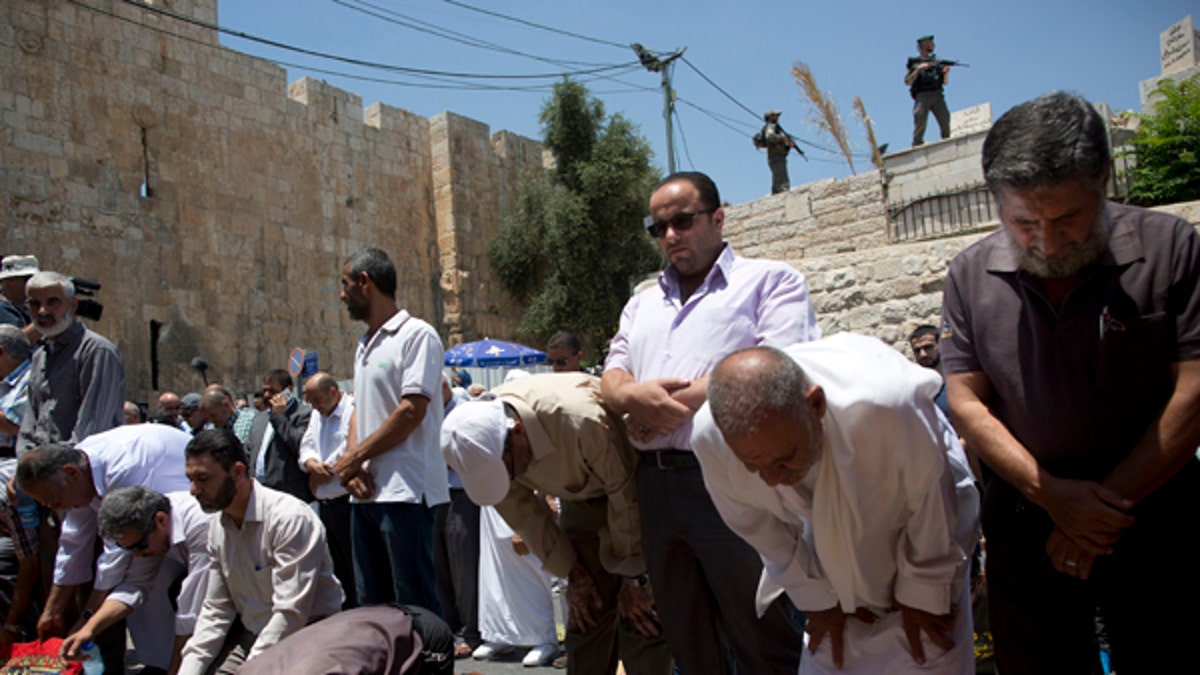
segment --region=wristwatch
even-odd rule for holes
[[[644,573],[633,577],[626,577],[625,582],[630,585],[641,588],[648,586],[650,583],[650,579],[648,573]]]

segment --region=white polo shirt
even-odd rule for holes
[[[446,468],[440,449],[440,430],[443,418],[441,398],[443,346],[435,330],[427,323],[401,309],[372,335],[360,338],[355,361],[355,407],[357,438],[360,443],[376,431],[400,404],[405,395],[421,395],[429,400],[424,419],[403,442],[369,460],[368,468],[374,479],[376,491],[373,499],[351,501],[374,503],[399,502],[418,503],[423,499],[430,506],[450,501]]]

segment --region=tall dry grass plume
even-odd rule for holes
[[[880,149],[876,141],[870,118],[865,110],[865,107],[860,97],[856,96],[853,103],[853,108],[859,116],[866,129],[867,138],[872,152],[871,160],[873,165],[878,169],[883,170],[883,164]]]
[[[807,64],[801,61],[796,61],[790,71],[817,113],[813,118],[816,125],[830,135],[838,145],[848,164],[852,173],[856,173],[853,164],[849,140],[836,106],[836,102],[822,91],[817,84],[815,78]]]

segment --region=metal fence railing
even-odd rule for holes
[[[984,183],[959,188],[953,191],[926,195],[912,200],[897,207],[889,209],[889,226],[892,242],[898,242],[939,237],[971,230],[993,221],[998,217],[992,197]]]

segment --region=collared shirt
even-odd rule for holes
[[[575,549],[534,490],[569,501],[607,497],[607,520],[599,530],[601,563],[607,571],[633,577],[645,571],[636,493],[636,456],[618,415],[603,405],[599,379],[584,373],[547,373],[524,378],[496,387],[493,391],[503,403],[512,406],[522,420],[534,457],[526,473],[511,484],[507,496],[495,507],[509,525],[520,534],[547,572],[564,579],[575,561]]]
[[[177,608],[175,616],[175,635],[192,635],[206,591],[209,569],[208,536],[213,514],[205,513],[190,492],[178,491],[165,494],[171,504],[170,523],[170,546],[166,554],[160,557],[135,557],[125,577],[106,598],[137,608],[155,585],[156,577],[164,567],[164,560],[175,561],[179,566],[169,566],[164,569],[172,570],[181,567],[186,570],[177,598]]]
[[[420,395],[430,400],[423,420],[401,443],[371,459],[368,466],[375,482],[376,492],[371,502],[398,502],[419,503],[423,498],[428,506],[449,502],[446,471],[440,448],[440,430],[443,418],[443,408],[440,403],[444,353],[440,338],[429,324],[400,310],[372,335],[360,337],[355,362],[355,412],[357,436],[360,443],[380,428],[406,395]]]
[[[201,675],[217,656],[235,618],[240,618],[246,629],[258,636],[246,660],[252,659],[284,637],[305,626],[310,620],[339,612],[345,595],[336,577],[321,522],[309,506],[292,496],[252,481],[244,520],[240,526],[224,512],[212,520],[208,543],[210,559],[207,592],[193,636],[185,647],[179,673]]]
[[[344,453],[350,420],[354,410],[354,397],[348,393],[342,393],[338,404],[327,418],[314,409],[314,413],[310,416],[308,426],[301,441],[298,461],[301,469],[308,473],[306,462],[311,458],[325,464],[333,464]],[[346,491],[336,477],[317,487],[314,495],[317,499],[324,500],[334,499],[346,495]]]
[[[1171,215],[1110,203],[1104,213],[1111,226],[1109,245],[1098,260],[1079,274],[1077,285],[1056,308],[1047,300],[1038,279],[1021,270],[1004,232],[997,232],[966,249],[951,262],[945,288],[940,350],[943,373],[983,372],[992,389],[988,407],[1040,464],[1060,477],[1100,480],[1129,453],[1164,407],[1173,390],[1171,364],[1200,357],[1200,239],[1193,226]]]
[[[237,410],[235,416],[231,430],[243,443],[246,443],[249,439],[255,415],[257,411],[252,408],[245,407]]]
[[[0,381],[0,415],[20,428],[27,405],[27,389],[30,359],[26,359],[4,379]],[[16,444],[17,435],[0,432],[0,449],[13,450]]]
[[[76,443],[92,434],[124,424],[125,374],[119,353],[110,341],[77,322],[55,339],[42,338],[32,353],[28,387],[28,409],[22,423],[17,446],[18,457],[29,449],[43,444],[61,441]]]
[[[92,550],[97,534],[97,516],[102,499],[110,492],[123,487],[144,486],[165,494],[190,489],[183,462],[185,448],[191,437],[166,425],[141,424],[118,427],[89,437],[75,446],[87,455],[97,496],[89,505],[69,510],[63,521],[53,579],[54,585],[72,585],[92,580]],[[106,542],[102,553],[96,561],[95,589],[111,590],[125,575],[131,556],[111,542]]]
[[[907,361],[900,353],[874,338],[846,333],[785,349],[812,382],[824,389],[823,444],[814,464],[799,484],[770,487],[755,473],[748,471],[722,438],[706,402],[696,416],[693,446],[715,505],[730,528],[759,551],[767,578],[760,586],[759,608],[765,608],[782,589],[799,609],[817,612],[838,605],[848,614],[863,607],[883,618],[896,602],[936,614],[945,614],[968,599],[963,586],[978,530],[978,497],[965,455],[933,400],[941,379],[935,372]],[[909,672],[908,669],[863,668],[871,657],[915,667],[907,650],[898,612],[859,632],[887,631],[892,639],[848,643],[846,665],[852,672]],[[935,672],[961,672],[973,662],[970,622],[964,620],[954,636],[956,666]],[[968,606],[958,606],[959,614],[970,614]],[[848,637],[859,635],[847,625]]]
[[[682,303],[677,272],[670,266],[659,277],[658,285],[636,295],[626,304],[605,367],[629,372],[638,382],[659,378],[698,378],[707,375],[722,357],[739,349],[759,345],[783,346],[820,338],[821,331],[816,322],[804,276],[783,262],[745,259],[737,256],[727,244],[707,276],[687,301]],[[690,448],[691,421],[669,435],[659,436],[646,443],[634,442],[639,449]]]

